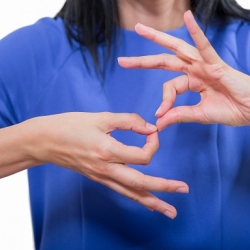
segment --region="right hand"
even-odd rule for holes
[[[172,206],[153,195],[148,191],[165,192],[175,192],[188,193],[188,187],[184,182],[149,176],[145,175],[138,171],[125,165],[126,163],[131,164],[140,164],[145,165],[149,163],[159,146],[157,128],[153,125],[149,124],[138,115],[132,114],[94,113],[66,113],[57,115],[35,118],[27,121],[34,124],[39,134],[39,141],[36,146],[31,149],[31,155],[36,158],[39,162],[50,162],[55,164],[77,172],[93,180],[109,187],[119,193],[143,205],[152,211],[155,210],[171,218],[176,217],[176,209]],[[110,136],[110,132],[117,129],[130,130],[140,134],[147,135],[147,140],[145,145],[141,148],[122,144]],[[39,152],[35,151],[39,148]]]

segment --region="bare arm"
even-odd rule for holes
[[[5,177],[33,166],[39,165],[43,163],[43,162],[36,159],[32,157],[31,148],[35,141],[39,139],[39,133],[37,129],[33,125],[30,121],[11,126],[6,128],[0,129],[0,178]]]

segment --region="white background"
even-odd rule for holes
[[[10,177],[4,178],[0,180],[0,250],[30,250],[34,249],[29,206],[28,194],[27,175],[26,170]],[[22,27],[33,23],[41,17],[50,16],[54,16],[62,6],[65,0],[0,0],[0,38],[1,38],[20,27]],[[238,2],[246,8],[250,9],[250,0],[238,0]]]
[[[22,172],[0,180],[0,250],[30,250],[34,249],[33,238],[31,224],[28,194],[27,175],[26,171]],[[66,0],[0,0],[0,38],[1,38],[20,27],[22,27],[33,23],[42,17],[48,16],[53,17],[60,9]]]

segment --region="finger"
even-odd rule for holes
[[[118,61],[119,65],[125,68],[134,68],[153,69],[165,69],[173,71],[178,72],[184,71],[187,64],[187,62],[186,62],[174,55],[162,54],[158,55],[153,55],[137,57],[122,57],[118,58]]]
[[[220,62],[221,60],[220,58],[206,37],[201,29],[198,25],[193,16],[192,12],[189,9],[184,15],[184,20],[188,30],[195,43],[198,50],[204,61],[205,61],[212,64]]]
[[[146,165],[150,162],[153,156],[157,150],[159,146],[158,133],[156,132],[147,136],[147,140],[145,145],[141,148],[134,146],[127,146],[111,137],[110,139],[111,143],[109,149],[110,147],[109,153],[110,151],[110,158],[105,160],[107,160],[110,162],[128,163],[131,164]]]
[[[110,167],[108,173],[108,177],[116,181],[117,182],[139,191],[144,191],[165,192],[169,192],[188,193],[189,189],[187,184],[181,181],[172,180],[168,180],[163,178],[150,176],[149,175],[145,175],[138,171],[125,165],[119,164],[113,164],[111,168]]]
[[[180,39],[156,30],[154,29],[141,24],[137,24],[135,27],[136,32],[140,35],[160,45],[165,47],[174,52],[181,58],[188,61],[197,60],[202,60],[202,59],[199,53],[196,48],[190,45],[184,41]]]
[[[105,132],[108,133],[112,131],[117,129],[126,130],[131,130],[137,133],[142,134],[150,134],[156,131],[158,131],[157,130],[156,126],[145,121],[143,118],[136,114],[120,113],[105,113],[105,124],[106,122]]]
[[[171,109],[176,99],[176,96],[185,92],[189,90],[189,81],[187,75],[184,75],[177,77],[167,82],[163,85],[163,100],[155,115],[159,118],[161,117],[167,112]]]
[[[158,198],[150,193],[146,191],[139,191],[119,183],[113,181],[107,180],[103,180],[102,183],[120,194],[144,206],[152,211],[155,210],[159,212],[172,219],[176,217],[177,213],[176,209],[174,207]]]
[[[159,131],[161,131],[166,127],[173,124],[185,122],[192,122],[207,123],[200,117],[205,117],[201,115],[203,114],[203,113],[201,109],[198,108],[198,105],[194,106],[184,106],[178,107],[171,109],[161,117],[157,120],[156,124]]]

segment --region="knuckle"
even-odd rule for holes
[[[132,180],[131,183],[131,187],[135,189],[140,191],[145,190],[145,185],[143,180]]]
[[[171,87],[169,83],[167,82],[165,82],[162,87],[163,89],[163,91],[165,91],[169,89]]]
[[[141,118],[138,114],[134,113],[130,114],[132,120],[135,125],[139,120],[140,122]]]
[[[151,35],[151,37],[152,41],[156,42],[158,40],[158,36],[156,32],[153,32]]]
[[[88,177],[89,179],[96,182],[100,182],[100,178],[98,174],[89,174]],[[94,168],[97,169],[99,168]]]
[[[171,50],[176,52],[177,51],[178,51],[180,46],[179,43],[175,42],[176,43],[172,43],[170,46],[170,48]]]
[[[182,71],[184,72],[188,72],[190,67],[191,66],[187,64],[183,64],[182,67]]]
[[[159,67],[163,68],[167,68],[169,64],[169,60],[167,56],[168,55],[165,55],[161,58]]]
[[[176,119],[177,123],[181,123],[182,122],[181,117],[181,115],[179,111],[175,110],[174,113],[175,121]]]
[[[147,207],[151,208],[153,210],[159,211],[160,203],[161,203],[160,199],[154,196],[154,197],[151,198],[148,202]]]
[[[137,120],[141,117],[139,115],[135,113],[131,113],[131,116],[133,120]]]
[[[138,197],[134,194],[130,193],[126,193],[123,195],[133,201],[138,202],[139,202],[139,201]]]
[[[150,162],[152,157],[150,156],[152,155],[146,154],[145,153],[141,159],[141,165],[148,165]]]
[[[210,45],[210,43],[207,38],[206,38],[202,44],[198,47],[198,50],[202,51],[207,49]]]
[[[107,141],[106,141],[100,145],[99,146],[99,159],[106,162],[111,160],[113,155],[112,152],[112,143]]]

